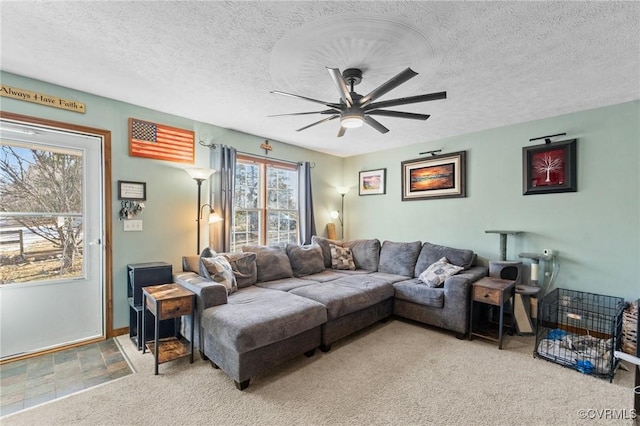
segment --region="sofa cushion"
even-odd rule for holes
[[[395,291],[394,298],[407,301],[421,305],[438,308],[442,308],[444,305],[444,288],[431,288],[424,285],[417,279],[412,279],[399,282],[393,284]]]
[[[447,257],[443,257],[431,265],[417,278],[423,283],[432,288],[438,287],[443,284],[446,279],[447,278],[456,274],[465,268],[448,263]]]
[[[331,252],[329,244],[333,244],[337,246],[342,246],[343,244],[341,241],[328,239],[323,237],[313,235],[311,240],[312,244],[316,244],[320,246],[322,250],[325,268],[332,268],[331,256]]]
[[[208,275],[204,277],[223,285],[227,288],[228,295],[234,293],[238,288],[236,279],[228,260],[223,256],[216,256],[212,257],[205,257],[200,259]]]
[[[301,277],[321,272],[325,269],[323,255],[321,247],[316,244],[302,246],[294,244],[287,244],[286,248],[286,252],[289,259],[294,277]]]
[[[465,270],[471,267],[475,259],[475,255],[472,250],[462,249],[458,249],[424,242],[415,266],[414,277],[417,277],[431,265],[443,257],[446,257],[451,264],[463,267]]]
[[[308,277],[302,277],[300,278],[294,277],[292,278],[286,278],[264,282],[260,282],[256,284],[256,286],[267,289],[283,291],[289,291],[295,288],[301,287],[317,283],[318,282],[306,279]]]
[[[382,245],[378,270],[380,272],[398,275],[402,275],[408,277],[413,277],[416,263],[422,246],[421,241],[397,243],[399,242],[384,241]]]
[[[326,307],[329,320],[341,317],[348,314],[367,308],[392,297],[393,297],[394,291],[392,284],[369,275],[360,275],[356,276],[346,276],[340,279],[323,283],[319,283],[291,290],[290,293],[298,295],[318,302],[322,304]]]
[[[330,246],[332,261],[331,268],[339,270],[355,270],[356,268],[353,258],[352,253],[350,249],[330,244]]]
[[[202,324],[207,333],[216,336],[220,343],[235,350],[239,353],[244,353],[294,336],[319,326],[327,320],[327,312],[324,306],[314,301],[285,292],[274,291],[253,286],[241,290],[229,296],[227,304],[212,307],[204,311],[202,315]]]
[[[245,253],[224,253],[220,255],[224,256],[229,261],[236,279],[238,288],[244,288],[252,285],[257,282],[257,267],[256,263],[257,255],[254,253],[249,252]]]
[[[362,269],[373,272],[377,271],[379,262],[380,252],[380,241],[377,239],[363,239],[359,240],[355,240],[343,243],[343,246],[351,249],[355,265],[357,269]]]
[[[332,281],[341,278],[345,276],[345,272],[354,272],[352,271],[345,271],[339,270],[326,269],[321,272],[303,277],[299,277],[304,280],[308,280],[318,282],[323,282]]]
[[[257,278],[257,282],[262,282],[292,277],[293,275],[290,262],[284,247],[276,246],[267,246],[247,245],[242,247],[242,252],[251,252],[256,254]]]

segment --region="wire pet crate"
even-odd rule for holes
[[[583,373],[613,380],[618,361],[614,356],[614,350],[619,350],[621,343],[622,320],[625,303],[623,298],[588,293],[558,288],[544,296],[538,303],[536,339],[534,356],[577,370]]]

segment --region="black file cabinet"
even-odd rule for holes
[[[128,299],[130,308],[130,320],[129,333],[131,340],[137,345],[138,350],[142,350],[143,344],[139,336],[142,324],[142,287],[153,285],[165,284],[173,282],[172,273],[172,265],[164,262],[148,262],[148,263],[127,264]],[[159,338],[171,337],[176,334],[175,320],[165,320],[160,322]],[[153,317],[147,310],[146,325],[147,330],[146,336],[154,336],[154,324]]]

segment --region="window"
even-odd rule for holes
[[[234,204],[234,219],[232,237],[232,252],[240,251],[243,245],[252,244],[270,245],[280,243],[298,243],[298,168],[294,165],[246,156],[238,156],[236,164]]]
[[[0,215],[0,284],[83,277],[83,157],[81,151],[40,145],[33,143],[8,141],[3,140],[0,149],[0,197],[2,204]]]

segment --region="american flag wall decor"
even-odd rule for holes
[[[129,156],[135,156],[168,161],[194,164],[194,132],[162,125],[132,118],[129,118]]]

